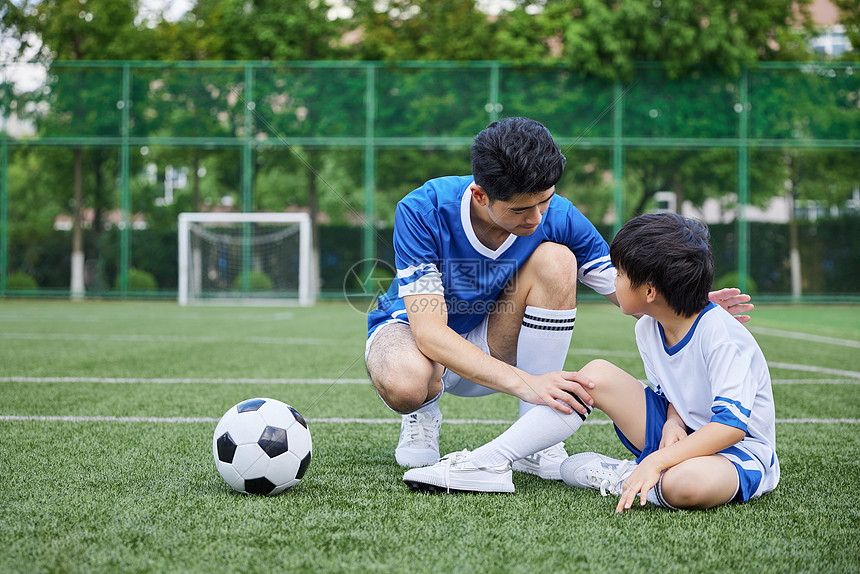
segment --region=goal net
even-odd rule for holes
[[[180,213],[178,222],[179,268],[178,302],[183,306],[191,303],[212,302],[247,304],[291,304],[311,305],[315,301],[311,286],[312,250],[310,217],[303,213]]]

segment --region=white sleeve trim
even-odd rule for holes
[[[431,272],[423,275],[411,282],[404,284],[401,281],[398,291],[398,296],[401,298],[408,295],[444,295],[444,290],[442,280],[441,273],[437,272]]]
[[[614,283],[617,272],[612,263],[608,255],[586,263],[580,266],[578,272],[578,279],[583,283],[601,295],[608,295],[615,292],[615,285]]]

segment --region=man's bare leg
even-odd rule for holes
[[[369,375],[380,397],[393,410],[402,414],[400,439],[394,455],[399,465],[408,467],[423,466],[435,463],[439,459],[438,439],[442,418],[437,402],[442,390],[443,366],[429,359],[421,353],[408,325],[401,323],[393,323],[379,328],[369,350],[366,362]]]
[[[368,372],[377,391],[384,402],[393,410],[402,414],[414,412],[429,400],[438,396],[442,389],[441,377],[444,372],[444,366],[428,359],[419,349],[408,324],[400,323],[392,323],[380,327],[370,347],[366,362]]]

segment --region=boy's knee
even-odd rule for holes
[[[664,479],[661,485],[663,495],[672,506],[679,508],[693,508],[698,506],[702,486],[701,481],[693,477],[691,473],[681,473],[670,474],[668,478],[664,473]]]
[[[594,359],[581,368],[578,372],[589,378],[597,384],[599,380],[606,378],[609,374],[611,370],[615,368],[613,364],[603,359]]]
[[[661,486],[663,496],[673,506],[677,508],[704,509],[726,502],[727,495],[720,495],[722,491],[726,490],[727,485],[721,482],[724,478],[720,472],[708,472],[699,465],[686,465],[682,463],[663,474]]]

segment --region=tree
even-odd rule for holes
[[[160,27],[166,37],[177,41],[165,54],[172,59],[201,60],[271,60],[276,61],[329,59],[338,56],[334,43],[339,34],[340,23],[328,18],[328,4],[323,1],[292,2],[289,7],[276,0],[199,0],[190,12],[177,23],[162,22]]]
[[[670,77],[677,77],[695,68],[710,67],[731,75],[737,75],[742,65],[764,60],[784,60],[805,59],[805,37],[811,30],[808,8],[809,0],[753,0],[741,3],[724,0],[705,2],[697,0],[637,0],[621,2],[606,2],[602,0],[559,0],[555,2],[524,0],[513,10],[502,15],[498,37],[498,57],[523,62],[550,61],[564,63],[580,72],[609,79],[632,80],[635,63],[645,61],[661,62]]]
[[[39,2],[24,2],[18,5],[7,4],[3,16],[3,28],[20,42],[19,55],[23,57],[31,48],[36,50],[36,60],[49,65],[56,60],[71,61],[144,58],[151,52],[147,51],[149,31],[136,26],[137,0],[46,0]],[[34,117],[41,133],[56,135],[57,123],[71,125],[74,135],[119,135],[115,114],[105,114],[99,105],[105,101],[104,90],[115,90],[118,85],[115,79],[101,82],[97,72],[79,67],[58,71],[51,70],[44,99],[49,105],[48,113]],[[82,213],[86,200],[84,196],[84,147],[75,146],[72,173],[72,249],[71,292],[74,299],[84,294],[84,240]],[[91,153],[95,164],[96,182],[89,195],[98,214],[100,210],[104,179],[101,171],[105,160],[102,152],[96,151]],[[100,231],[98,217],[92,226],[96,233]]]
[[[498,57],[494,38],[495,24],[477,8],[475,0],[390,0],[383,2],[375,0],[345,0],[344,4],[353,10],[353,16],[350,20],[353,35],[359,38],[355,43],[343,47],[352,53],[353,57],[363,60],[403,61],[418,60],[437,61],[441,60],[456,61],[492,60]]]

